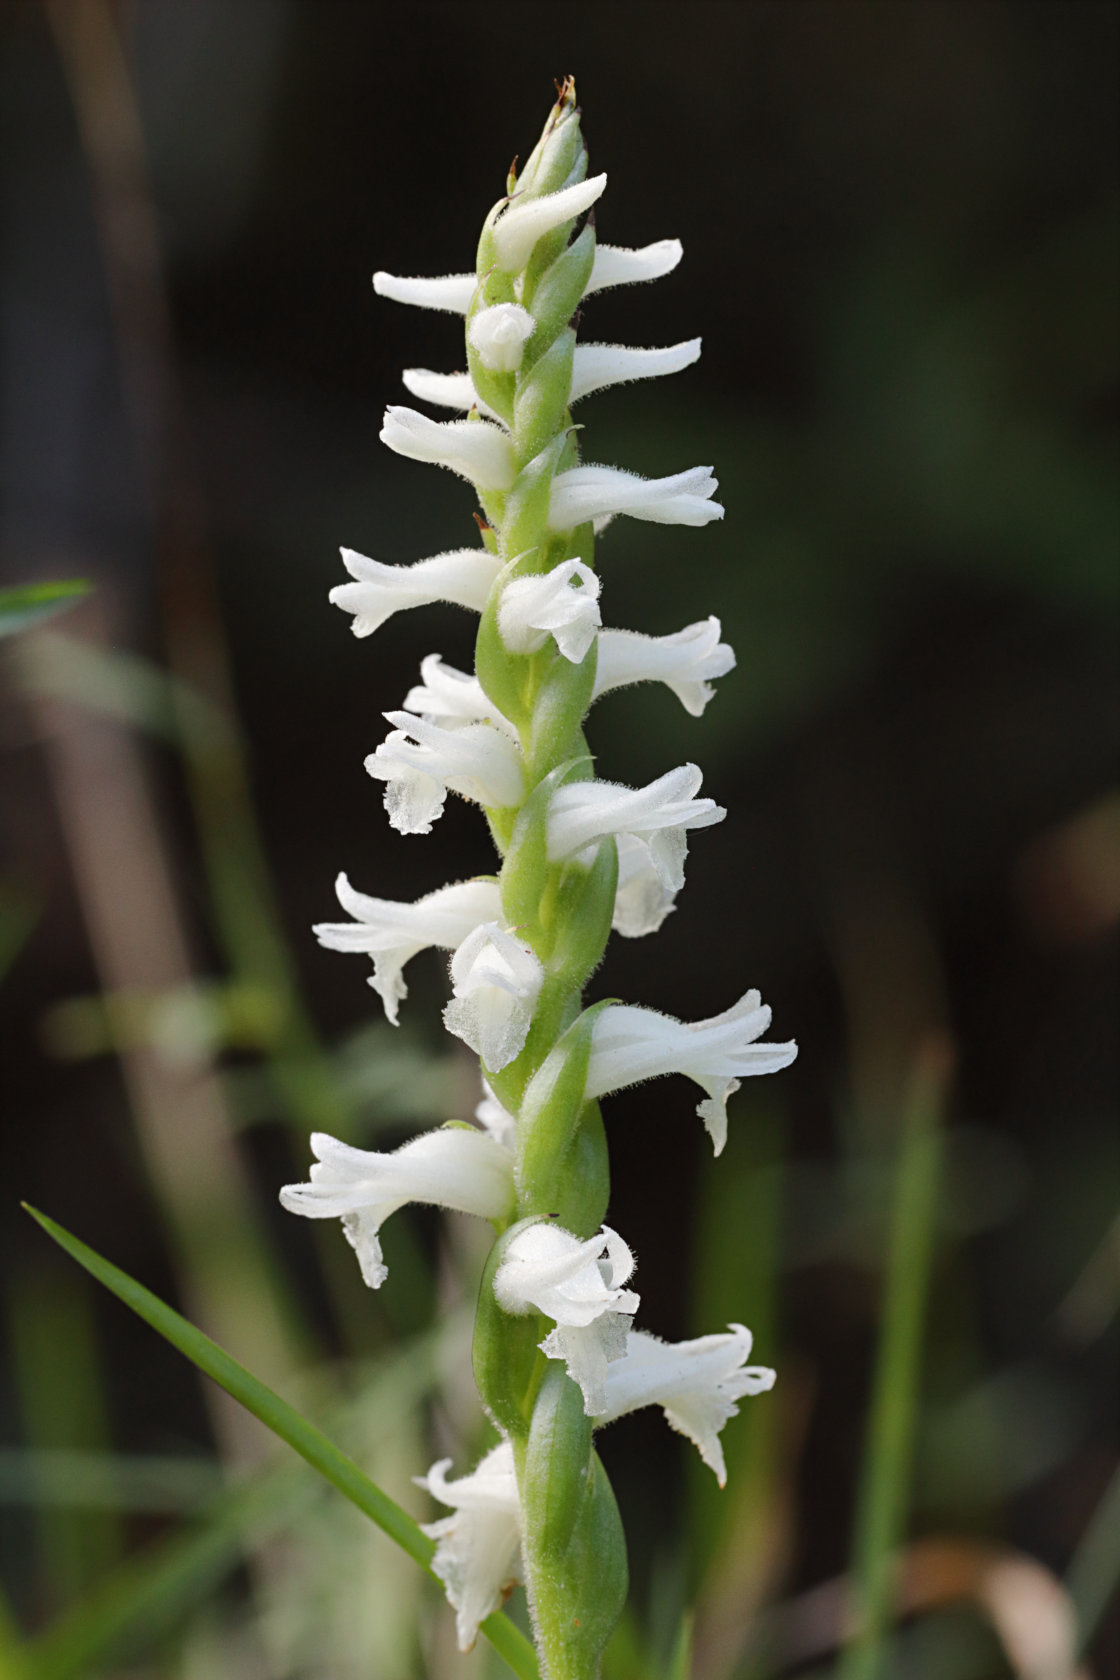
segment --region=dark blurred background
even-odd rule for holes
[[[468,487],[388,454],[376,435],[402,366],[460,367],[460,325],[373,297],[369,274],[464,270],[513,153],[528,155],[562,74],[575,74],[593,168],[610,172],[598,237],[624,246],[680,236],[686,259],[670,279],[589,299],[582,336],[648,345],[704,334],[703,361],[672,381],[601,394],[580,411],[586,456],[654,476],[713,460],[728,517],[701,533],[619,520],[599,545],[606,622],[661,633],[716,611],[740,661],[699,723],[659,689],[604,700],[590,722],[602,774],[637,784],[690,757],[730,816],[694,841],[688,890],[655,944],[615,941],[593,988],[694,1019],[758,984],[801,1060],[733,1101],[729,1151],[714,1169],[680,1080],[610,1099],[615,1224],[638,1251],[645,1326],[680,1337],[746,1316],[780,1375],[768,1423],[728,1426],[732,1486],[719,1507],[658,1416],[618,1425],[602,1447],[634,1539],[635,1613],[656,1646],[670,1606],[701,1596],[696,1675],[805,1671],[837,1642],[811,1593],[848,1566],[900,1115],[934,1045],[946,1139],[908,1533],[952,1540],[967,1587],[915,1586],[899,1675],[1027,1675],[987,1633],[968,1559],[1000,1557],[1065,1575],[1115,1473],[1120,1154],[1116,1122],[1120,803],[1117,781],[1117,9],[1103,0],[742,0],[730,5],[367,4],[304,0],[140,0],[134,5],[7,0],[0,11],[3,210],[3,581],[89,577],[91,600],[5,650],[0,888],[7,1196],[0,1253],[8,1298],[0,1520],[14,1621],[40,1627],[124,1554],[174,1528],[174,1501],[66,1498],[48,1488],[51,1453],[93,1475],[99,1455],[253,1459],[260,1445],[207,1406],[186,1365],[77,1278],[15,1207],[24,1196],[199,1319],[269,1376],[317,1359],[374,1361],[472,1287],[475,1247],[456,1286],[438,1221],[402,1215],[389,1230],[390,1285],[364,1296],[336,1228],[312,1232],[274,1212],[275,1186],[302,1173],[313,1124],[362,1141],[396,1138],[474,1103],[470,1074],[438,1032],[442,964],[418,958],[400,1033],[379,1025],[361,965],[318,950],[308,925],[332,915],[335,872],[379,897],[411,898],[490,863],[478,814],[460,803],[427,841],[392,835],[362,763],[431,648],[467,667],[473,626],[452,608],[405,615],[365,643],[327,603],[341,544],[399,563],[474,540]],[[129,1674],[412,1674],[409,1650],[322,1666],[244,1631],[247,1585],[214,1584],[206,1646],[192,1602],[134,1650]],[[463,1466],[470,1405],[434,1397],[435,1433]],[[760,1539],[733,1481],[750,1454],[769,1524]],[[1120,1645],[1105,1616],[1091,1654],[1098,1677],[1118,1671]],[[772,1669],[749,1667],[758,1605],[768,1605]],[[429,1461],[421,1444],[385,1451],[402,1487]],[[682,1563],[672,1512],[693,1514],[694,1562]]]

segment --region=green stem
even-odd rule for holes
[[[894,1556],[904,1528],[927,1296],[934,1244],[936,1203],[940,1171],[940,1119],[949,1059],[940,1042],[931,1041],[918,1058],[903,1127],[887,1260],[885,1298],[855,1529],[853,1600],[855,1631],[840,1664],[838,1680],[878,1680],[883,1666],[885,1636],[890,1623]]]

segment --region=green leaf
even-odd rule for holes
[[[12,587],[0,589],[0,636],[9,635],[29,628],[74,604],[90,592],[91,585],[83,580],[70,580]]]
[[[257,1379],[220,1347],[152,1293],[37,1210],[26,1207],[42,1228],[74,1259],[299,1454],[430,1574],[434,1546],[411,1517],[375,1484],[315,1426],[285,1400]],[[520,1680],[540,1680],[532,1646],[505,1616],[497,1611],[482,1623],[482,1631]]]

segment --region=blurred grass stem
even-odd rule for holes
[[[880,1680],[894,1591],[895,1555],[904,1532],[927,1295],[933,1252],[941,1149],[940,1122],[951,1063],[950,1049],[941,1037],[931,1035],[919,1049],[904,1118],[886,1267],[885,1296],[855,1527],[851,1610],[854,1630],[839,1667],[839,1680]]]

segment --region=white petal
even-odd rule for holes
[[[444,466],[466,478],[481,489],[505,491],[511,487],[516,473],[516,463],[510,438],[500,427],[483,420],[435,421],[404,405],[389,405],[385,411],[381,441],[401,455],[423,462]]]
[[[524,788],[521,755],[511,738],[486,723],[469,724],[457,729],[444,729],[403,711],[384,714],[396,726],[364,764],[369,774],[386,782],[385,801],[391,824],[402,833],[427,833],[442,811],[447,789],[486,806],[505,807],[520,804]]]
[[[701,338],[696,338],[663,348],[634,348],[618,345],[591,343],[577,345],[574,354],[570,403],[574,404],[591,393],[615,384],[671,374],[682,370],[698,360],[701,349]]]
[[[619,1236],[605,1226],[595,1237],[582,1241],[557,1225],[541,1222],[525,1228],[510,1244],[494,1278],[495,1298],[505,1311],[518,1315],[537,1309],[559,1324],[583,1328],[608,1311],[631,1314],[637,1310],[639,1296],[621,1287],[633,1273],[633,1255]]]
[[[665,478],[648,480],[616,468],[594,465],[574,467],[556,476],[550,502],[550,524],[554,530],[568,530],[588,520],[605,521],[622,512],[649,522],[701,526],[723,517],[724,507],[711,499],[718,485],[709,467],[698,467]]]
[[[342,559],[354,582],[334,587],[328,596],[333,604],[354,615],[352,630],[359,637],[368,636],[397,611],[442,600],[481,612],[503,562],[483,548],[450,551],[406,566],[386,565],[343,547]]]
[[[373,277],[373,286],[377,294],[397,301],[430,309],[465,314],[470,305],[478,282],[475,273],[457,274],[431,278],[395,276],[379,270]]]
[[[513,739],[517,740],[517,730],[496,709],[483,689],[477,677],[459,670],[443,661],[439,654],[429,654],[421,662],[422,683],[408,691],[403,709],[446,728],[455,727],[470,722],[490,722]]]
[[[530,947],[504,930],[497,922],[488,922],[476,928],[458,948],[450,964],[454,995],[443,1016],[447,1029],[468,1044],[481,1058],[484,1066],[496,1072],[516,1058],[525,1042],[544,976],[543,968]]]
[[[548,857],[555,862],[573,858],[608,835],[627,834],[648,839],[662,831],[679,837],[667,845],[651,850],[651,859],[666,888],[677,891],[683,884],[684,830],[720,822],[727,813],[712,800],[693,798],[703,779],[697,765],[686,765],[669,772],[639,790],[596,780],[568,784],[555,791],[550,802],[547,820]]]
[[[598,602],[600,582],[596,574],[577,557],[561,563],[549,572],[514,580],[503,588],[498,613],[498,626],[503,643],[512,652],[526,654],[538,651],[552,634],[561,655],[573,663],[580,663],[588,651],[602,620]]]
[[[753,1344],[750,1332],[742,1325],[732,1324],[728,1332],[669,1345],[644,1332],[631,1332],[624,1357],[610,1364],[604,1380],[604,1403],[596,1421],[603,1424],[649,1404],[660,1404],[670,1425],[693,1441],[722,1486],[727,1478],[719,1433],[729,1418],[738,1414],[737,1399],[762,1393],[773,1387],[776,1374],[769,1368],[745,1366]]]
[[[376,899],[355,891],[344,873],[336,879],[336,891],[340,904],[355,920],[337,924],[316,924],[312,930],[321,945],[337,951],[366,953],[373,958],[375,971],[371,983],[382,999],[387,1017],[396,1024],[399,1002],[408,994],[401,971],[412,956],[431,946],[453,949],[479,924],[501,914],[500,893],[496,882],[479,880],[454,883],[412,903]]]
[[[796,1059],[797,1043],[773,1044],[755,1042],[770,1024],[770,1012],[753,989],[722,1015],[694,1023],[684,1023],[650,1010],[624,1005],[610,1005],[599,1014],[594,1024],[586,1094],[590,1098],[671,1072],[685,1073],[700,1085],[708,1094],[697,1110],[711,1134],[717,1155],[722,1149],[726,1134],[726,1100],[744,1077],[777,1071]]]
[[[559,1324],[539,1345],[547,1357],[564,1361],[569,1375],[583,1391],[585,1416],[594,1417],[605,1405],[605,1385],[611,1362],[622,1358],[632,1322],[632,1314],[613,1311],[606,1312],[584,1328]]]
[[[486,418],[504,425],[499,416],[479,396],[468,373],[443,374],[420,368],[409,368],[402,371],[402,382],[414,397],[441,407],[446,407],[467,412],[475,407]]]
[[[535,329],[536,323],[528,311],[517,303],[500,303],[480,311],[471,321],[467,336],[483,365],[490,371],[507,373],[514,372],[520,367],[526,342]]]
[[[677,266],[683,254],[683,246],[678,239],[664,239],[636,249],[597,244],[591,277],[585,291],[584,296],[617,285],[646,282],[665,276]]]
[[[370,1287],[379,1288],[386,1275],[378,1233],[385,1219],[408,1202],[427,1203],[491,1219],[508,1217],[514,1202],[511,1154],[486,1133],[453,1125],[420,1135],[390,1154],[357,1149],[325,1134],[312,1134],[311,1147],[318,1160],[311,1170],[309,1182],[285,1186],[280,1193],[281,1204],[289,1211],[313,1218],[342,1217],[345,1233],[358,1255],[363,1277]]]
[[[514,197],[492,228],[498,266],[506,273],[518,273],[525,267],[538,240],[553,229],[583,213],[599,198],[606,185],[607,174],[600,174],[553,193],[533,198]]]
[[[619,868],[612,927],[624,937],[640,937],[657,932],[675,906],[675,892],[666,887],[653,865],[648,846],[634,835],[622,834],[617,837]]]
[[[491,1136],[506,1148],[513,1150],[516,1145],[517,1120],[500,1103],[487,1080],[482,1078],[483,1098],[475,1110],[475,1117]]]
[[[692,716],[700,716],[714,693],[710,683],[730,671],[736,663],[732,647],[720,641],[720,620],[713,616],[667,636],[653,637],[629,630],[603,630],[599,635],[594,699],[612,690],[637,682],[653,680],[665,682]]]
[[[414,1479],[440,1501],[455,1508],[453,1515],[422,1527],[425,1534],[438,1542],[432,1570],[444,1584],[449,1602],[455,1607],[459,1649],[465,1652],[473,1648],[481,1622],[501,1605],[523,1572],[520,1560],[520,1511],[511,1445],[503,1441],[482,1460],[472,1475],[448,1482],[445,1472],[451,1461],[446,1459],[434,1464],[426,1477]]]

